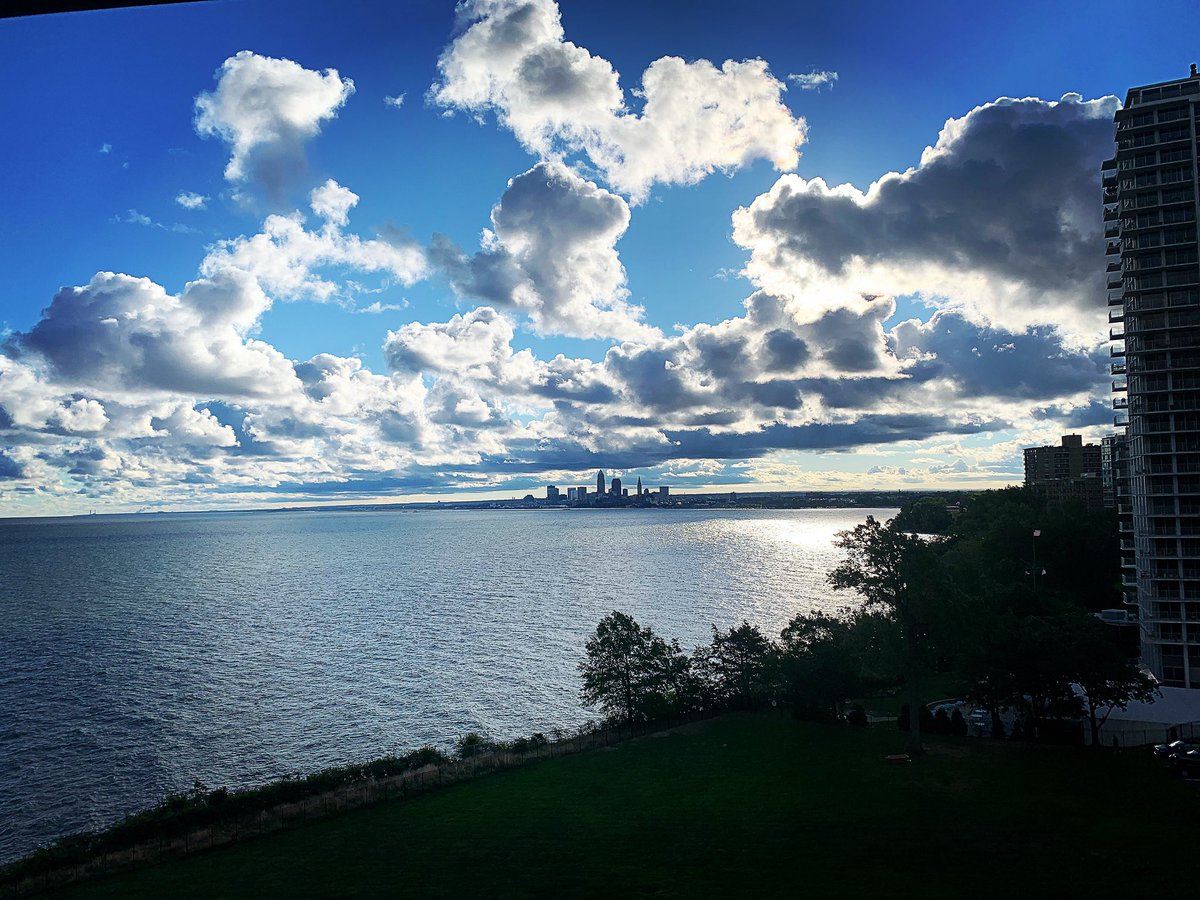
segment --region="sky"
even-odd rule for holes
[[[271,3],[226,1],[0,20],[0,109],[7,137],[0,148],[0,516],[506,497],[594,481],[596,469],[678,491],[987,488],[1021,481],[1021,447],[1112,432],[1098,165],[1112,154],[1112,117],[1129,86],[1186,76],[1200,28],[1200,8],[1190,2],[1146,5],[1136,21],[1117,3],[958,4],[560,1]]]

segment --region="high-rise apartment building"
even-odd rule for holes
[[[1121,521],[1126,603],[1137,606],[1141,625],[1143,660],[1164,685],[1200,688],[1200,265],[1197,240],[1197,143],[1200,108],[1200,78],[1193,64],[1191,77],[1133,88],[1115,116],[1117,155],[1102,165],[1104,212],[1115,401],[1117,426],[1125,426],[1129,493],[1117,498]]]

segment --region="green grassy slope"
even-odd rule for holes
[[[938,738],[927,756],[909,765],[886,765],[881,757],[902,747],[902,736],[891,730],[858,730],[798,723],[781,714],[734,715],[674,734],[528,766],[397,803],[375,806],[295,830],[86,885],[57,895],[73,897],[463,896],[598,895],[752,895],[980,897],[1079,896],[1167,896],[1181,885],[1179,867],[1195,859],[1193,828],[1181,812],[1196,802],[1195,792],[1152,764],[1148,752],[1119,754]]]

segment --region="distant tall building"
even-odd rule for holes
[[[603,472],[601,469],[598,473],[596,483],[597,483],[596,492],[599,496],[605,494],[605,477]]]
[[[1132,88],[1115,116],[1116,156],[1102,164],[1111,339],[1114,381],[1116,425],[1127,429],[1129,493],[1118,497],[1127,604],[1137,606],[1141,627],[1143,661],[1165,686],[1200,688],[1200,251],[1196,228],[1198,187],[1195,160],[1200,99],[1200,78],[1193,64],[1191,77]]]
[[[551,485],[547,487],[546,502],[557,502],[560,496],[560,492],[557,486]]]
[[[1102,475],[1102,446],[1093,444],[1084,445],[1080,435],[1064,435],[1061,440],[1061,446],[1047,446],[1024,449],[1025,484],[1038,490],[1051,503],[1060,505],[1067,502],[1078,501],[1093,509],[1100,509],[1104,503],[1104,483]]]
[[[643,492],[641,479],[639,475],[637,480],[636,487],[636,496],[641,497]]]
[[[669,490],[670,490],[668,486],[660,486],[658,490],[659,496],[660,499],[664,500],[669,498]]]
[[[618,497],[622,496],[622,481],[618,476],[611,479],[611,487],[610,491],[613,497]]]

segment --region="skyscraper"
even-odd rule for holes
[[[605,477],[603,471],[599,470],[597,477],[597,487],[596,491],[598,495],[603,495],[605,492]]]
[[[1111,337],[1114,381],[1116,424],[1127,428],[1128,495],[1118,495],[1126,604],[1138,606],[1143,660],[1164,685],[1200,688],[1200,265],[1197,241],[1197,117],[1200,113],[1200,78],[1193,64],[1191,77],[1133,88],[1115,117],[1117,153],[1102,166]]]
[[[636,487],[636,496],[641,497],[643,492],[641,479],[639,475],[637,480]]]
[[[622,496],[622,480],[618,477],[613,477],[611,481],[610,492],[614,497],[618,497]]]

